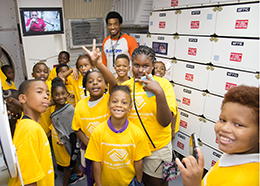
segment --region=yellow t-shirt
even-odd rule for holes
[[[77,105],[80,100],[84,98],[85,98],[84,90],[83,87],[82,83],[83,79],[83,75],[81,74],[79,74],[79,76],[78,80],[75,80],[71,77],[73,76],[68,76],[67,81],[68,84],[73,86],[74,90],[75,98],[75,105]]]
[[[17,149],[17,155],[23,179],[24,185],[30,184],[36,182],[38,186],[54,186],[54,174],[53,165],[50,148],[49,142],[43,130],[38,123],[33,120],[26,118],[17,123],[13,139],[13,143]],[[14,178],[10,178],[9,181],[8,186],[20,186],[21,184],[19,177]]]
[[[70,84],[66,84],[66,87],[69,93],[69,94],[74,95],[74,98],[70,97],[67,99],[67,102],[70,103],[75,109],[76,104],[75,106],[75,94],[74,87]]]
[[[89,142],[88,147],[86,151],[85,158],[92,160],[92,161],[101,162],[102,167],[101,180],[103,186],[120,185],[128,185],[134,177],[136,175],[134,165],[134,161],[138,161],[146,156],[150,156],[151,154],[145,135],[142,130],[130,121],[126,129],[121,133],[115,133],[108,127],[107,120],[98,126],[97,126],[93,133]]]
[[[72,123],[72,129],[77,132],[80,128],[89,140],[91,138],[90,137],[95,128],[101,123],[105,121],[109,118],[110,114],[107,104],[109,99],[109,94],[103,94],[103,96],[99,102],[94,107],[90,108],[88,105],[88,101],[91,97],[85,98],[79,102],[76,106]]]
[[[5,81],[7,80],[3,81],[2,82],[2,86],[3,90],[7,90],[12,89],[18,90],[17,89],[13,81],[11,81],[11,86],[10,84]]]
[[[136,82],[135,87],[135,98],[138,111],[144,125],[157,149],[158,150],[162,148],[168,144],[171,140],[171,126],[170,124],[166,127],[161,126],[158,122],[156,116],[157,109],[156,100],[156,96],[148,97],[146,93],[143,89],[143,84],[139,82]],[[158,82],[164,91],[167,102],[170,109],[173,114],[176,115],[176,111],[177,103],[174,91],[171,85],[168,80],[160,77],[153,76],[154,80]],[[139,126],[143,130],[144,130],[139,120],[135,110],[134,105],[129,114],[128,119]],[[134,79],[131,79],[123,83],[123,85],[128,85],[132,91],[131,95],[133,96],[133,89]],[[152,152],[155,150],[150,141],[149,142],[150,148]],[[178,131],[179,126],[176,122],[175,131]]]
[[[56,71],[56,67],[54,67],[49,74],[48,79],[48,81],[52,81],[57,75]]]
[[[4,82],[7,78],[3,72],[2,71],[1,69],[0,71],[0,76],[1,82]]]

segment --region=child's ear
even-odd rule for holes
[[[27,103],[26,102],[26,95],[24,94],[20,94],[18,97],[19,101],[23,104]]]
[[[132,102],[129,107],[129,112],[132,110],[133,104]]]
[[[107,106],[110,111],[110,103],[108,102]]]

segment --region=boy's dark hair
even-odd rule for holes
[[[117,60],[122,58],[127,59],[129,65],[130,62],[130,60],[129,57],[125,54],[120,54],[116,57],[116,61]]]
[[[226,94],[224,96],[224,100],[223,100],[221,108],[223,108],[224,104],[229,102],[238,103],[254,110],[255,113],[254,114],[256,118],[257,123],[259,124],[259,87],[252,87],[244,85],[240,85],[240,86],[230,88]]]
[[[68,93],[67,89],[65,85],[62,80],[63,79],[61,79],[58,77],[57,77],[52,80],[51,95],[53,98],[53,93],[56,88],[59,87],[63,87],[66,91]]]
[[[91,73],[95,72],[100,73],[101,75],[105,82],[107,85],[107,83],[102,74],[102,73],[101,73],[100,72],[96,70],[91,69],[87,71],[83,78],[82,83],[84,89],[85,97],[87,95],[86,92],[87,91],[86,88],[87,81],[88,77]]]
[[[132,55],[132,59],[133,59],[138,55],[139,55],[143,54],[150,58],[150,59],[152,62],[152,63],[154,62],[156,58],[155,57],[155,53],[152,48],[151,48],[147,46],[141,45],[133,51]]]
[[[77,59],[76,64],[75,63],[77,70],[78,68],[78,61],[82,59],[87,58],[91,65],[92,67],[93,65],[92,61],[89,55],[87,54],[82,54],[84,55],[80,55]]]
[[[56,71],[57,75],[58,75],[60,68],[65,67],[67,67],[69,70],[69,66],[67,64],[63,63],[59,64],[56,68]]]
[[[20,84],[18,91],[19,91],[19,95],[22,94],[27,94],[29,87],[30,89],[30,85],[32,82],[41,81],[46,82],[44,80],[40,79],[32,79],[24,81]]]
[[[70,58],[70,54],[66,51],[61,51],[58,56],[63,53],[67,55],[68,61]]]
[[[126,85],[116,85],[112,90],[110,94],[109,102],[110,100],[110,99],[113,93],[120,90],[125,92],[126,93],[127,93],[130,99],[130,106],[132,104],[131,91],[130,87]]]
[[[34,72],[34,71],[36,67],[36,66],[41,65],[45,65],[49,71],[49,69],[48,66],[43,62],[40,61],[36,63],[33,67],[32,72]]]
[[[11,68],[11,69],[13,68],[9,65],[3,65],[1,68],[2,72],[6,75],[6,73],[7,69]]]
[[[108,13],[106,17],[106,24],[108,24],[108,20],[113,18],[117,18],[118,19],[120,24],[123,22],[123,18],[122,17],[118,12],[112,11]]]

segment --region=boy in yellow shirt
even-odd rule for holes
[[[22,103],[23,107],[24,116],[21,121],[17,124],[13,139],[13,143],[17,149],[17,154],[18,160],[20,167],[24,185],[36,186],[54,186],[54,177],[53,164],[51,156],[50,146],[47,138],[44,131],[38,122],[40,118],[41,113],[45,112],[49,104],[49,92],[48,87],[44,81],[36,79],[24,81],[19,88],[19,101]],[[21,182],[19,177],[16,177],[9,180],[8,186],[20,186]]]
[[[117,77],[117,84],[121,85],[124,82],[130,79],[132,78],[128,76],[128,73],[130,69],[130,63],[129,65],[130,61],[129,58],[126,54],[119,54],[116,58],[116,60],[114,68],[118,76]]]

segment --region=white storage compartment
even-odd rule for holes
[[[171,58],[175,56],[175,44],[176,42],[173,36],[157,35],[151,35],[152,47],[157,56],[167,57]]]
[[[175,136],[175,140],[174,138],[172,142],[173,148],[174,150],[178,152],[184,156],[185,156],[185,157],[190,155],[189,150],[189,148],[190,136],[188,136],[180,132],[177,132]]]
[[[175,84],[174,89],[177,102],[179,108],[189,111],[198,115],[202,115],[204,110],[205,98],[206,94],[204,92],[200,91],[190,88],[185,87],[180,85]]]
[[[205,145],[204,145],[200,147],[204,156],[204,168],[208,170],[215,165],[215,164],[219,159],[222,155],[223,153],[216,150]]]
[[[211,58],[213,43],[210,39],[210,37],[187,36],[179,36],[179,39],[176,40],[176,46],[175,57],[178,59],[180,59],[192,61],[202,63],[209,63],[211,59]]]
[[[242,39],[238,38],[236,39],[222,38],[218,38],[218,42],[213,42],[213,49],[211,62],[215,65],[245,70],[251,70],[255,72],[259,70],[259,40],[253,39]],[[177,51],[178,48],[176,50],[176,57],[177,55]],[[177,41],[177,45],[178,47],[178,42]]]
[[[150,16],[149,25],[149,32],[152,33],[170,34],[177,32],[177,28],[176,30],[177,24],[177,15],[175,12],[177,11],[173,10],[175,11],[167,11],[155,12],[151,12]]]
[[[216,12],[213,11],[213,7],[208,7],[210,8],[205,8],[191,9],[181,10],[181,14],[178,14],[177,27],[177,32],[180,34],[202,35],[209,35],[213,34],[215,30],[216,20]]]
[[[259,3],[254,3],[256,4],[246,4],[227,6],[223,6],[221,11],[218,11],[216,29],[216,34],[220,36],[239,36],[244,37],[242,36],[251,37],[259,37]]]
[[[202,123],[200,137],[201,141],[206,144],[213,147],[218,150],[220,151],[218,147],[218,142],[217,144],[216,136],[214,128],[215,123],[212,122],[207,120],[203,120],[206,121]]]
[[[173,81],[177,83],[183,84],[188,86],[190,87],[197,88],[201,90],[205,90],[207,87],[209,74],[209,70],[207,70],[207,66],[188,62],[178,61],[178,59],[176,64],[174,63]]]
[[[250,86],[254,86],[258,87],[259,85],[259,81],[257,77],[259,78],[259,74],[255,73],[251,73],[242,71],[233,70],[222,68],[214,67],[213,71],[210,71],[209,76],[208,88],[209,92],[222,96],[228,91],[228,89],[234,86],[242,85],[242,84]]]
[[[223,97],[217,96],[211,94],[207,94],[206,97],[204,113],[204,115],[206,118],[211,120],[215,122],[219,120],[219,116],[221,112],[221,107],[223,99]]]
[[[184,133],[188,135],[189,137],[192,133],[196,133],[196,134],[199,139],[200,136],[201,124],[202,126],[201,121],[202,121],[201,117],[195,115],[187,112],[183,110],[179,109],[180,117],[180,125],[179,130]]]
[[[164,77],[165,78],[169,80],[172,80],[173,74],[174,69],[173,71],[174,66],[172,62],[174,60],[166,58],[156,57],[156,61],[161,61],[165,64],[166,68],[166,73]]]
[[[137,44],[138,46],[143,45],[151,47],[151,38],[146,35],[148,34],[139,34],[131,33],[130,36],[134,37],[137,42]]]

